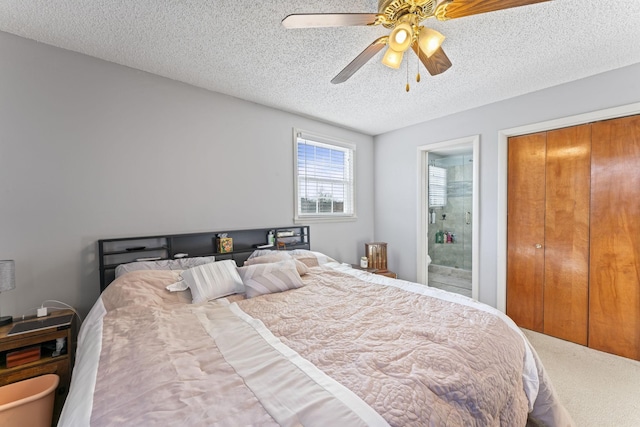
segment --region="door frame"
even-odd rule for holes
[[[532,124],[502,130],[498,131],[498,186],[497,235],[497,275],[496,308],[506,314],[507,272],[507,215],[508,147],[509,137],[541,132],[599,121],[640,114],[640,102],[622,106],[600,110]]]
[[[457,150],[471,149],[473,162],[472,183],[472,276],[472,298],[477,300],[479,295],[478,281],[479,277],[479,166],[480,159],[479,152],[480,135],[474,135],[466,137],[419,146],[417,147],[418,173],[418,196],[417,253],[417,282],[426,285],[428,284],[428,270],[427,266],[429,221],[428,196],[428,187],[427,180],[428,176],[429,152],[439,152]]]

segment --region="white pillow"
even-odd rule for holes
[[[199,303],[233,294],[244,292],[244,285],[238,273],[235,262],[232,260],[221,261],[202,265],[183,271],[181,275],[183,281],[167,286],[168,291],[176,291],[190,289],[192,296],[192,303]]]
[[[292,260],[274,263],[256,264],[243,267],[237,269],[244,284],[247,298],[250,298],[264,294],[275,293],[302,287],[304,285],[296,269],[296,263]]]
[[[143,261],[121,264],[116,267],[115,276],[117,278],[126,273],[141,270],[183,270],[207,263],[211,263],[215,261],[215,256],[210,256],[208,257],[198,257],[175,259],[151,261]]]
[[[272,254],[280,252],[280,251],[273,250],[269,249],[257,249],[252,252],[248,259],[252,259],[253,258]]]
[[[250,257],[246,260],[244,264],[247,265],[257,264],[264,263],[276,262],[293,259],[292,258],[291,254],[285,251],[270,251],[262,255],[256,256],[253,255],[258,251],[254,251]]]

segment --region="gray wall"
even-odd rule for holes
[[[418,217],[418,196],[417,191],[418,175],[417,146],[450,140],[480,134],[480,213],[480,242],[479,267],[479,300],[496,306],[497,260],[497,246],[498,134],[501,130],[633,103],[640,101],[640,63],[628,67],[485,106],[377,136],[375,142],[375,238],[388,243],[389,267],[403,279],[416,280],[417,268],[416,250]]]
[[[0,259],[16,259],[17,289],[0,295],[1,313],[19,316],[48,298],[63,301],[86,313],[98,296],[99,282],[97,270],[96,241],[101,238],[291,225],[293,220],[293,127],[344,139],[357,144],[358,221],[311,226],[312,248],[346,262],[356,262],[366,242],[373,239],[373,187],[367,184],[373,182],[373,138],[319,122],[200,89],[160,77],[0,32]]]

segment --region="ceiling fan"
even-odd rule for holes
[[[281,24],[286,28],[301,28],[381,25],[392,30],[390,34],[379,38],[372,43],[330,81],[335,84],[342,83],[347,80],[375,55],[388,45],[381,63],[393,68],[399,68],[405,51],[411,47],[431,75],[441,74],[450,68],[452,64],[440,46],[445,37],[437,31],[420,25],[422,21],[434,17],[441,21],[510,8],[545,2],[551,0],[378,0],[378,13],[336,13],[292,14],[285,17]]]

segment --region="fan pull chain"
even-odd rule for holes
[[[409,58],[407,57],[406,61],[407,79],[406,88],[406,92],[408,92],[410,91],[409,78]]]
[[[420,83],[419,82],[421,81],[420,70],[420,62],[421,62],[419,58],[417,60],[417,69],[416,82]]]

